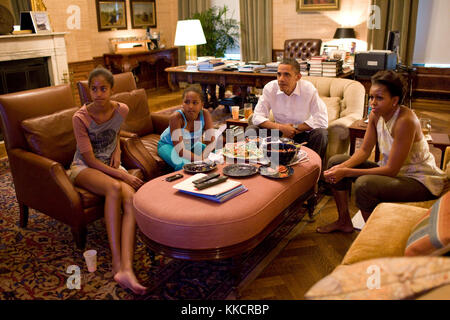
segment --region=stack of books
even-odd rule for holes
[[[213,71],[222,69],[226,67],[226,63],[219,59],[209,59],[211,60],[207,60],[199,62],[198,63],[198,70],[201,71]]]
[[[322,70],[323,68],[322,75],[325,77],[335,77],[341,74],[343,69],[342,67],[344,62],[340,59],[336,60],[337,59],[328,59],[322,62]]]
[[[311,58],[309,62],[309,75],[312,76],[322,76],[322,63],[325,59],[324,57],[320,56],[315,56]]]
[[[240,182],[233,180],[228,179],[224,182],[210,187],[202,190],[198,190],[192,182],[205,176],[207,174],[198,173],[173,186],[176,189],[181,192],[213,201],[215,202],[222,203],[235,197],[249,190]]]
[[[238,69],[239,72],[255,72],[257,71],[265,68],[265,65],[260,65],[246,64],[248,65],[239,66]]]
[[[270,62],[265,65],[265,68],[259,70],[259,72],[263,73],[267,73],[276,74],[278,69],[279,62]]]
[[[302,76],[308,76],[309,74],[308,68],[308,64],[307,61],[301,61],[300,63],[299,61],[300,68],[300,72]]]

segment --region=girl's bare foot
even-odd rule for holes
[[[126,288],[130,289],[134,294],[142,295],[146,293],[148,289],[148,288],[141,285],[132,271],[120,271],[115,274],[114,279],[121,287],[125,289]]]
[[[343,223],[338,220],[330,224],[320,227],[317,228],[316,231],[323,234],[328,233],[334,232],[338,231],[346,233],[352,233],[354,230],[353,226],[351,222],[347,223]]]

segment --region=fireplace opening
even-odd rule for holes
[[[43,87],[50,86],[50,82],[47,58],[31,58],[33,59],[15,60],[0,62],[0,94],[10,93]]]
[[[50,80],[47,59],[49,58],[31,58],[33,59],[16,60],[4,61],[0,62],[0,94],[12,93],[26,90],[50,86]],[[0,141],[4,140],[0,129]]]

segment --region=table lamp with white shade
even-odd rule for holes
[[[200,21],[201,20],[194,19],[190,20],[179,20],[177,23],[174,45],[177,46],[186,46],[186,63],[197,60],[197,45],[206,43],[206,41],[202,27]]]

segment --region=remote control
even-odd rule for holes
[[[197,184],[205,182],[217,177],[221,174],[219,173],[211,173],[201,178],[197,179],[191,182],[194,184]]]
[[[170,176],[165,179],[165,180],[169,182],[182,178],[184,176],[181,174],[177,174]]]
[[[215,185],[222,183],[226,181],[228,177],[224,176],[219,176],[221,177],[214,178],[205,182],[196,185],[196,187],[197,189],[202,190]]]

